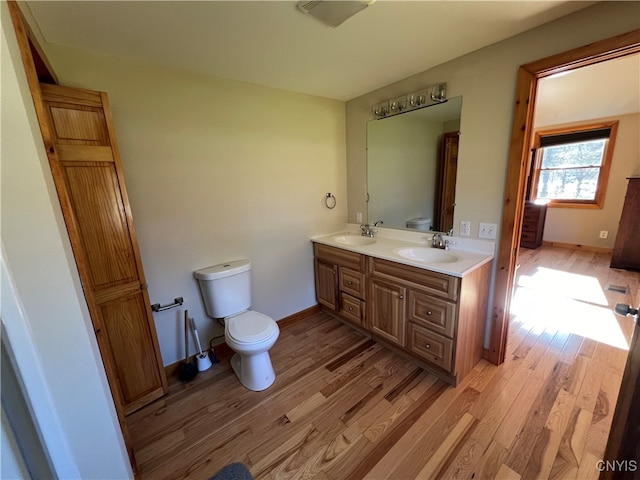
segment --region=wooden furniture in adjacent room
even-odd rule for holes
[[[622,212],[619,223],[610,266],[616,268],[636,270],[640,270],[640,176],[628,177],[629,182]]]
[[[522,229],[520,244],[521,247],[530,248],[534,249],[539,247],[542,243],[545,219],[546,218],[547,204],[538,204],[531,202],[526,202],[524,209]]]
[[[492,264],[487,263],[461,278],[316,243],[314,247],[317,300],[323,310],[336,316],[387,347],[408,358],[418,365],[456,386],[473,368],[482,357],[487,301],[487,288]]]

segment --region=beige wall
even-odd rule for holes
[[[636,29],[640,27],[636,2],[603,2],[573,14],[449,62],[347,102],[347,134],[349,221],[355,222],[356,211],[366,211],[366,122],[373,117],[370,107],[384,100],[440,82],[448,83],[448,97],[462,95],[463,101],[454,229],[456,235],[459,230],[459,222],[463,220],[471,221],[471,237],[477,237],[479,222],[490,222],[500,225],[511,131],[517,69],[522,64]]]
[[[627,186],[626,178],[632,175],[640,175],[640,142],[637,135],[640,130],[640,114],[619,116],[591,120],[582,124],[597,123],[601,121],[619,120],[619,122],[604,206],[600,209],[548,208],[543,239],[545,241],[600,247],[605,248],[612,248],[614,244]],[[599,239],[599,233],[602,229],[609,232],[608,239]],[[543,130],[548,130],[551,126],[545,126]],[[564,127],[570,125],[564,124],[556,127]],[[581,124],[572,123],[572,126]]]
[[[341,229],[346,221],[346,172],[344,103],[331,100],[160,68],[116,58],[100,56],[49,44],[45,51],[62,84],[104,91],[109,94],[130,200],[152,303],[170,304],[176,296],[186,300],[182,308],[154,314],[165,366],[183,358],[182,325],[183,308],[196,320],[204,343],[222,331],[206,314],[192,271],[231,260],[248,257],[252,263],[253,309],[279,319],[315,305],[311,236]],[[338,199],[336,209],[328,210],[322,201],[328,191]]]

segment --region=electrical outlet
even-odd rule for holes
[[[480,223],[479,228],[479,238],[490,239],[496,239],[496,233],[497,225],[492,223]]]
[[[362,212],[357,212],[356,217],[356,223],[361,224],[362,222]]]
[[[601,232],[600,230],[599,238],[602,239],[607,239],[608,237],[608,231],[604,230],[602,230]]]
[[[463,236],[470,236],[471,221],[461,221],[460,224],[460,235]]]

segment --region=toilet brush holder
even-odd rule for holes
[[[192,317],[190,320],[192,331],[194,335],[199,354],[196,355],[196,360],[198,371],[202,371],[206,370],[212,366],[212,363],[210,359],[207,351],[203,351],[201,346],[199,337],[197,329],[195,322]]]
[[[212,366],[212,363],[207,352],[206,351],[196,355],[196,360],[198,371],[202,372],[208,369]]]

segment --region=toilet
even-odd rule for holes
[[[431,225],[431,219],[421,218],[414,218],[406,221],[406,227],[412,229],[427,231],[431,230],[432,226]]]
[[[278,324],[269,316],[249,309],[251,304],[250,261],[243,259],[217,265],[196,271],[193,274],[198,281],[208,315],[215,319],[224,319],[225,329],[225,342],[235,353],[231,360],[231,364],[242,385],[252,391],[263,391],[275,382],[275,374],[268,351],[275,343],[279,335]]]

